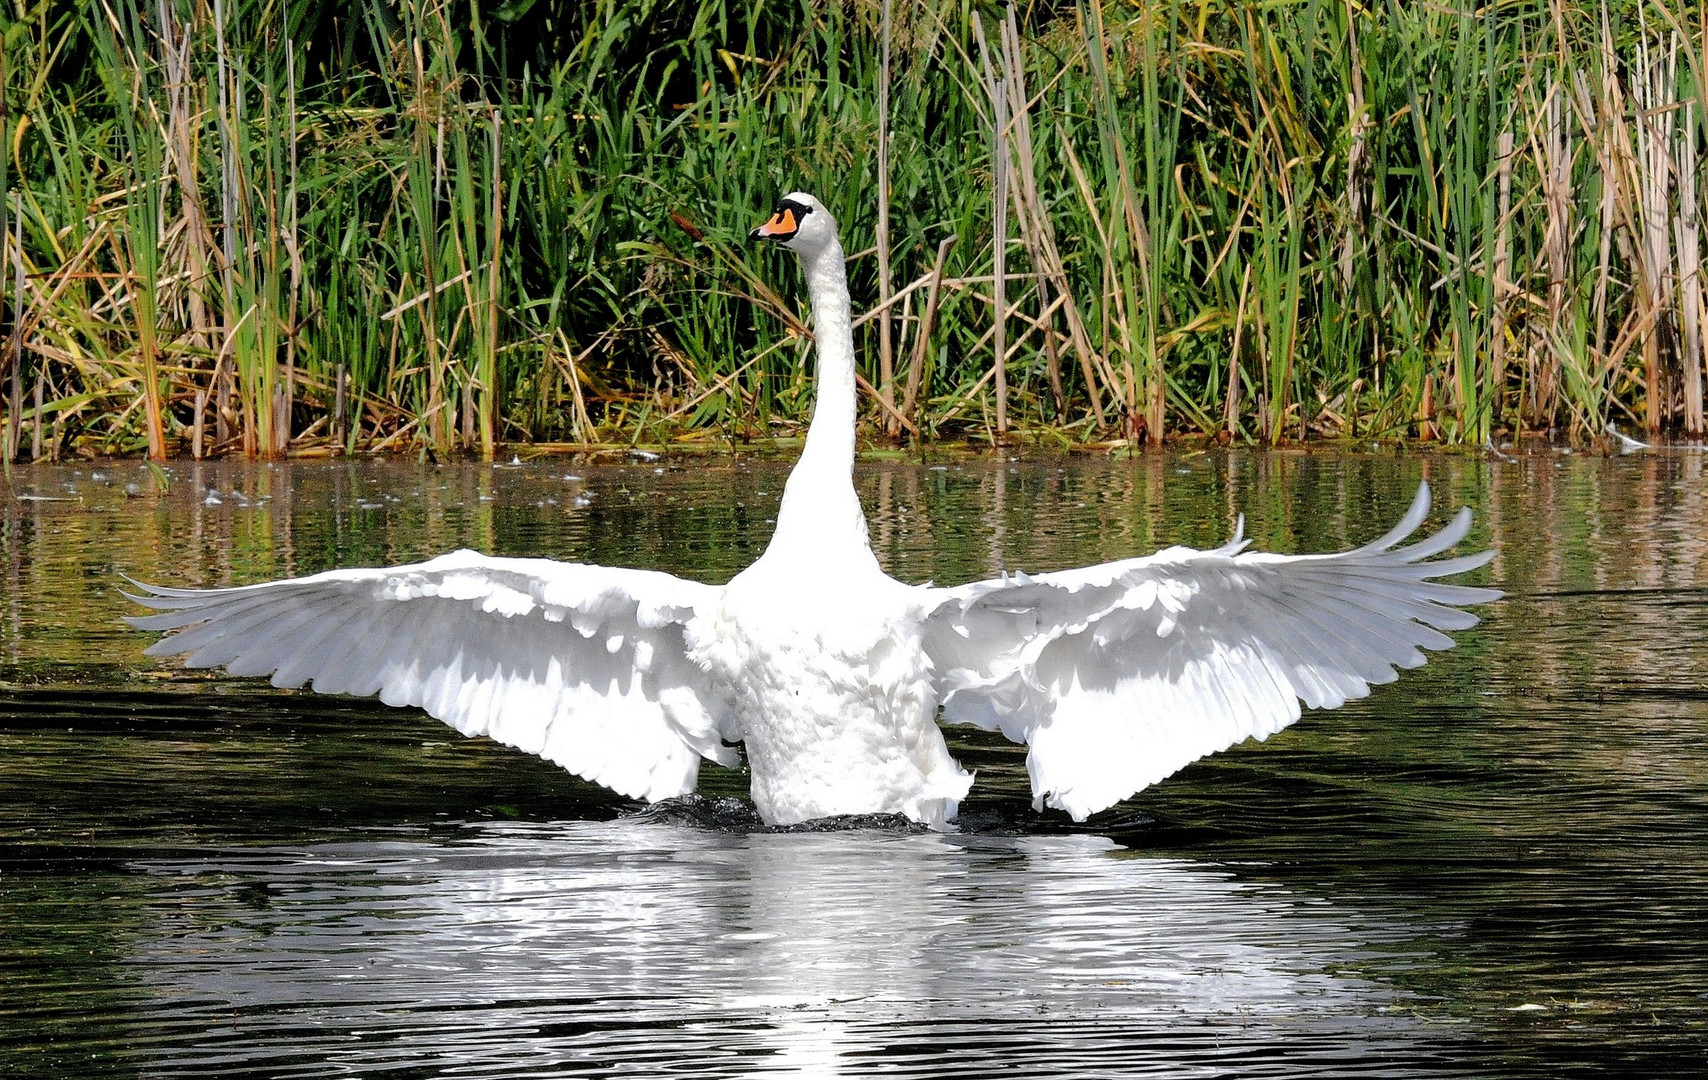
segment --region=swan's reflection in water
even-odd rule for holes
[[[147,865],[160,879],[160,932],[142,947],[135,971],[170,1017],[176,1049],[164,1064],[262,1067],[275,1076],[338,1067],[362,1071],[412,1062],[423,1074],[530,1075],[678,1071],[685,1075],[939,1075],[950,1061],[972,1077],[1017,1064],[1025,1075],[1122,1074],[1238,1059],[1244,1074],[1314,1062],[1396,1075],[1386,1054],[1445,1049],[1407,1014],[1405,993],[1352,972],[1381,965],[1406,948],[1404,934],[1331,906],[1186,861],[1134,857],[1093,836],[1011,838],[877,833],[727,834],[646,822],[471,826],[461,839],[238,852],[201,862]]]

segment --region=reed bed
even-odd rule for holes
[[[1003,7],[950,0],[844,0],[842,4],[555,0],[476,5],[437,0],[12,0],[0,40],[3,332],[0,337],[0,456],[438,453],[762,440],[797,432],[808,408],[809,334],[793,265],[742,242],[780,192],[813,190],[841,221],[850,260],[870,438],[1133,446],[1186,436],[1266,442],[1338,438],[1486,443],[1526,436],[1592,441],[1611,424],[1703,435],[1708,306],[1702,269],[1708,10],[1687,0],[1501,2],[1088,0]]]

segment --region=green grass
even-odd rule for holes
[[[559,0],[469,6],[442,0],[17,0],[3,28],[5,230],[22,233],[20,291],[8,240],[0,398],[10,456],[74,454],[191,452],[266,456],[363,450],[497,453],[500,446],[742,441],[797,432],[811,403],[800,281],[790,259],[743,242],[780,192],[803,187],[827,202],[852,253],[877,247],[879,0],[837,4]],[[928,342],[915,343],[929,289],[920,286],[890,308],[895,401],[920,363],[916,438],[1136,444],[1193,435],[1239,440],[1600,438],[1609,422],[1701,434],[1704,292],[1693,209],[1708,202],[1700,161],[1708,117],[1702,7],[1680,0],[1445,2],[1079,0],[1006,9],[954,0],[893,0],[888,272],[896,293],[930,273],[941,239],[955,233]],[[995,400],[992,79],[1024,110],[1007,128],[1005,409]],[[870,252],[850,263],[856,309],[876,304],[880,268]],[[865,379],[880,385],[879,319],[858,330]],[[873,439],[902,426],[866,397]]]

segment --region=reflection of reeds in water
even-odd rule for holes
[[[1708,628],[1708,503],[1704,454],[1689,453],[1671,456],[1650,455],[1603,463],[1527,459],[1491,465],[1490,533],[1498,552],[1489,574],[1509,592],[1480,643],[1492,696],[1523,695],[1520,711],[1537,752],[1573,775],[1601,775],[1667,807],[1701,782],[1690,751],[1708,732],[1701,687],[1708,685],[1708,653],[1685,645]],[[1580,737],[1586,724],[1595,725],[1593,738]]]
[[[1202,548],[1225,542],[1242,513],[1256,547],[1274,551],[1328,551],[1365,543],[1402,514],[1420,476],[1431,480],[1439,514],[1466,503],[1479,512],[1471,544],[1496,549],[1488,580],[1515,594],[1568,591],[1708,588],[1708,460],[1692,453],[1614,458],[1548,454],[1501,460],[1235,452],[1155,455],[1129,461],[973,462],[938,468],[888,461],[863,463],[856,475],[879,558],[902,579],[952,584],[1008,570],[1039,572],[1146,554],[1176,542]],[[723,581],[756,556],[769,535],[786,463],[733,467],[704,463],[658,475],[649,467],[575,466],[576,480],[540,465],[520,470],[317,464],[290,469],[213,463],[172,466],[166,489],[134,463],[95,471],[65,465],[28,472],[17,489],[28,499],[0,502],[0,554],[9,616],[52,631],[30,647],[34,633],[9,630],[6,649],[51,658],[65,633],[94,634],[97,643],[130,633],[114,621],[115,568],[150,581],[207,585],[247,582],[347,565],[392,564],[429,557],[457,547],[661,569]]]
[[[439,0],[371,4],[348,26],[321,5],[240,0],[114,0],[98,5],[43,4],[5,38],[0,224],[9,327],[0,373],[5,458],[83,452],[327,453],[358,447],[496,450],[498,443],[762,436],[806,411],[802,324],[787,299],[763,286],[790,266],[750,267],[734,244],[778,189],[813,188],[844,223],[856,296],[882,309],[861,336],[870,414],[888,434],[1055,429],[1065,440],[1142,439],[1183,431],[1276,441],[1328,433],[1481,441],[1522,430],[1597,438],[1610,420],[1703,434],[1708,310],[1701,266],[1707,15],[1691,3],[1195,6],[1164,0],[956,16],[924,3],[862,3],[818,11],[701,6],[690,13],[624,0],[575,11],[538,4],[513,25]]]

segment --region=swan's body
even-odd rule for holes
[[[891,812],[939,825],[951,818],[973,779],[952,758],[936,721],[937,697],[921,645],[922,599],[915,590],[883,575],[868,553],[852,572],[799,579],[788,561],[760,561],[730,583],[704,640],[692,652],[725,691],[731,734],[743,739],[751,771],[751,795],[764,821],[787,823],[840,814]]]
[[[721,588],[653,572],[456,552],[422,565],[341,571],[232,589],[184,590],[147,586],[138,601],[164,613],[130,620],[141,628],[179,630],[147,650],[274,681],[421,707],[466,734],[488,734],[629,796],[654,801],[694,791],[701,758],[737,764],[731,743],[745,743],[754,801],[763,820],[781,825],[837,814],[896,813],[941,826],[972,783],[950,754],[936,720],[974,724],[1026,744],[1034,798],[1083,819],[1205,755],[1296,721],[1301,704],[1334,708],[1453,642],[1439,631],[1476,624],[1459,606],[1496,599],[1498,592],[1429,581],[1483,565],[1490,553],[1422,562],[1459,542],[1470,525],[1466,509],[1438,534],[1406,549],[1394,546],[1421,525],[1429,506],[1426,486],[1399,527],[1369,546],[1327,557],[1241,554],[1242,539],[1208,552],[1176,547],[1152,556],[1029,578],[1019,575],[947,589],[901,584],[878,566],[854,488],[855,368],[844,258],[828,213],[812,197],[794,193],[757,233],[799,252],[813,301],[820,393],[804,451],[788,481],[771,544],[756,562]]]

